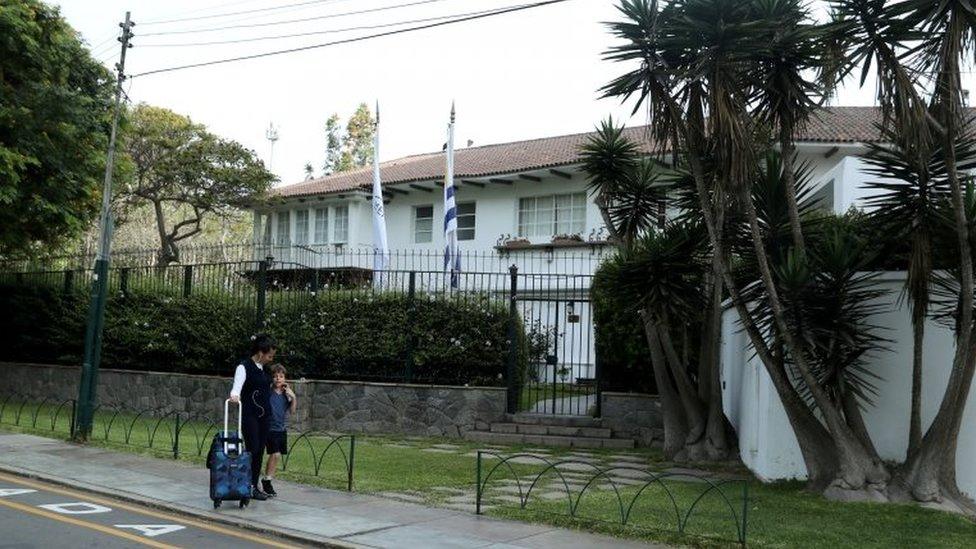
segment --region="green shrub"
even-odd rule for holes
[[[601,374],[601,390],[638,392],[656,394],[656,389],[650,365],[650,352],[644,335],[642,321],[628,296],[621,295],[601,267],[596,272],[591,290],[595,336],[594,347]]]
[[[353,290],[337,290],[314,295],[307,292],[276,292],[268,302],[264,329],[278,339],[281,348],[277,359],[288,367],[290,375],[322,379],[404,380],[413,335],[411,381],[445,384],[504,385],[508,351],[507,337],[509,317],[508,308],[486,296],[461,300],[418,295],[411,317],[405,295]],[[103,339],[102,366],[108,368],[218,374],[229,375],[237,359],[246,355],[250,336],[255,332],[255,304],[249,298],[218,293],[198,293],[185,298],[136,288],[124,294],[115,290],[108,299]],[[82,291],[65,292],[59,286],[7,286],[0,288],[0,305],[6,313],[0,320],[0,326],[12,339],[12,361],[81,364],[89,296]],[[518,369],[520,380],[527,360],[524,331],[518,319]]]

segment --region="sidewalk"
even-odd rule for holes
[[[334,547],[459,548],[541,548],[564,549],[609,547],[632,548],[650,546],[643,543],[548,526],[496,519],[462,512],[428,507],[366,495],[326,489],[276,480],[281,496],[268,502],[253,501],[246,510],[228,504],[215,511],[208,496],[209,471],[179,461],[159,459],[69,443],[35,436],[0,432],[0,471],[23,475],[207,520],[284,536],[300,542]]]

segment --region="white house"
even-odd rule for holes
[[[579,148],[594,134],[586,133],[459,149],[455,153],[455,177],[462,269],[469,273],[506,273],[511,265],[519,267],[519,295],[537,294],[543,297],[522,313],[561,333],[560,365],[573,369],[569,380],[594,377],[594,354],[587,291],[592,273],[611,251],[606,242],[602,219],[580,169]],[[271,201],[254,209],[256,259],[271,255],[278,261],[308,268],[373,268],[370,196],[373,171],[368,167],[276,188]],[[392,270],[437,273],[443,269],[443,209],[442,188],[445,172],[445,152],[412,155],[380,164],[386,206],[385,211]],[[863,175],[857,155],[864,152],[864,143],[877,139],[877,110],[865,107],[826,108],[798,135],[798,156],[811,167],[816,199],[839,212],[858,202]],[[497,276],[462,276],[462,287],[478,289],[485,284],[504,289]],[[645,142],[643,126],[625,130],[633,139]],[[555,370],[550,368],[542,376],[548,380]]]
[[[460,248],[474,258],[463,270],[502,272],[514,263],[524,272],[592,274],[606,252],[602,219],[580,171],[579,148],[594,134],[586,133],[458,149],[455,160]],[[335,265],[354,265],[354,251],[372,249],[370,196],[372,169],[364,168],[276,188],[271,202],[255,208],[254,242],[266,246],[259,253],[272,250],[276,259],[314,266],[336,261]],[[381,163],[389,246],[395,255],[390,269],[441,269],[440,258],[444,246],[442,189],[445,169],[444,151],[406,157]],[[857,202],[860,164],[856,156],[864,151],[863,143],[876,139],[877,112],[868,106],[827,108],[798,137],[798,157],[810,165],[818,197],[828,197],[836,212]],[[635,140],[644,141],[643,126],[625,130]],[[421,263],[416,258],[429,256],[437,260]],[[574,236],[578,241],[562,239],[558,236]],[[371,261],[362,261],[363,268],[372,267]]]

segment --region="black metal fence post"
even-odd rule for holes
[[[414,327],[416,322],[416,271],[410,271],[408,281],[407,308],[407,321],[406,326],[408,331],[405,358],[405,382],[410,383],[413,377],[414,360],[414,356],[416,345],[416,331]]]
[[[517,369],[518,349],[518,342],[517,333],[518,329],[517,298],[518,268],[515,264],[509,268],[510,278],[509,309],[508,343],[509,347],[507,366],[507,408],[509,413],[517,413],[519,393],[519,382]]]
[[[71,400],[71,411],[69,429],[69,435],[73,440],[75,433],[75,429],[77,404],[77,400]]]
[[[270,258],[260,261],[257,283],[256,310],[256,329],[258,332],[262,331],[264,323],[266,303],[267,277],[267,273]]]
[[[354,455],[355,451],[355,435],[350,435],[349,462],[348,472],[347,487],[347,491],[351,492],[353,489],[354,467],[355,459]]]
[[[128,296],[128,285],[130,271],[129,268],[124,268],[119,270],[119,277],[120,291],[123,296]]]
[[[180,414],[176,412],[175,417],[174,433],[173,446],[173,458],[178,460],[179,456],[179,448],[180,428],[181,430],[180,421]]]
[[[66,270],[64,273],[64,283],[63,292],[66,294],[70,293],[73,287],[74,271],[70,270]]]
[[[482,488],[482,483],[481,479],[482,475],[482,451],[478,449],[477,453],[476,476],[476,515],[481,515]]]
[[[183,286],[183,297],[186,298],[190,296],[192,290],[193,274],[193,269],[192,265],[187,265],[184,267]]]

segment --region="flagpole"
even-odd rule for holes
[[[388,268],[388,250],[384,208],[379,160],[380,132],[380,113],[378,101],[376,101],[376,115],[373,140],[374,149],[373,154],[373,168],[372,209],[374,256],[373,266],[374,270],[374,286],[383,284],[381,280],[384,271]]]
[[[452,101],[447,143],[444,194],[445,228],[445,271],[450,272],[450,288],[458,288],[460,268],[460,260],[457,237],[457,214],[455,198],[454,173],[454,139],[455,107]]]

